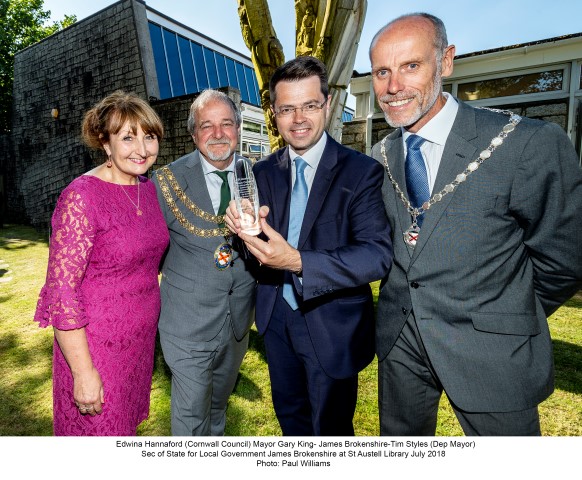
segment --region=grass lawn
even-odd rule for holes
[[[31,228],[20,226],[10,226],[0,230],[0,399],[0,436],[41,435],[52,435],[52,400],[51,391],[52,329],[39,329],[32,320],[38,294],[44,281],[48,252],[47,241]],[[582,436],[582,297],[579,293],[549,319],[553,339],[556,369],[556,392],[540,406],[542,431],[544,435]],[[263,436],[281,434],[271,403],[269,381],[262,340],[253,328],[251,333],[249,350],[243,363],[236,388],[229,402],[226,435]],[[150,418],[139,427],[138,435],[155,436],[170,434],[170,385],[169,374],[158,347],[152,391]],[[379,432],[377,412],[377,376],[376,361],[360,374],[359,399],[354,423],[357,435],[376,436]],[[444,397],[440,407],[437,435],[452,436],[463,434],[447,401]]]

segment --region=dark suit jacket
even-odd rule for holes
[[[335,378],[345,378],[354,375],[370,363],[374,355],[373,304],[369,282],[382,278],[390,270],[392,255],[389,226],[384,211],[381,194],[382,168],[371,158],[344,147],[329,137],[312,185],[298,243],[303,265],[302,282],[293,274],[293,282],[303,298],[302,309],[319,362],[328,375]],[[254,166],[261,204],[271,207],[267,222],[286,239],[288,230],[291,176],[288,148],[277,151]],[[268,328],[278,289],[283,284],[284,272],[262,267],[257,292],[256,323],[260,334]]]
[[[582,174],[572,144],[560,127],[554,124],[524,118],[482,166],[450,194],[427,211],[414,253],[405,246],[402,234],[412,221],[386,176],[382,193],[394,235],[394,266],[381,290],[377,318],[377,352],[382,360],[392,348],[412,309],[431,363],[451,400],[462,410],[494,412],[513,411],[534,407],[553,391],[552,347],[546,318],[582,286]],[[503,128],[509,117],[468,106],[459,101],[459,110],[445,147],[433,192],[439,191],[467,167]],[[386,145],[389,166],[401,189],[406,190],[401,132],[399,128],[389,136]],[[379,144],[373,150],[374,157],[382,162]]]

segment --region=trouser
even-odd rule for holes
[[[380,434],[388,436],[435,436],[438,409],[443,387],[430,363],[413,315],[410,315],[389,355],[379,362],[379,392]],[[463,430],[466,435],[507,436],[531,436],[540,435],[538,407],[512,412],[468,412],[460,409],[454,405],[454,399],[449,399]]]
[[[276,414],[284,435],[295,436],[348,436],[355,435],[352,422],[356,404],[358,380],[357,375],[344,379],[335,379],[328,376],[320,365],[309,334],[305,317],[299,310],[293,311],[279,293],[271,319],[264,338],[271,383],[272,397]]]
[[[160,340],[165,360],[172,372],[171,395],[171,430],[173,436],[223,436],[224,432],[228,399],[234,388],[240,366],[248,347],[249,333],[239,342],[234,336],[229,319],[227,319],[219,334],[209,342],[191,342],[160,331]]]

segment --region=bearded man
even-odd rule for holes
[[[227,402],[235,384],[239,369],[248,346],[248,333],[253,320],[251,313],[254,306],[255,281],[244,259],[239,257],[237,245],[233,243],[224,224],[224,213],[232,195],[235,150],[240,133],[241,115],[233,101],[224,93],[213,90],[204,90],[191,105],[187,126],[197,147],[195,151],[156,171],[153,179],[158,191],[158,197],[170,234],[170,245],[162,265],[161,295],[162,303],[159,325],[160,339],[165,360],[172,372],[171,412],[172,434],[178,436],[219,436],[224,434]]]

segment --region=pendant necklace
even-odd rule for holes
[[[449,193],[453,192],[457,186],[466,181],[468,176],[477,170],[486,159],[490,158],[495,149],[502,144],[505,138],[512,132],[522,119],[520,116],[510,111],[483,107],[478,107],[482,109],[504,114],[510,116],[509,123],[505,125],[500,133],[492,139],[489,146],[479,154],[478,158],[469,164],[463,172],[457,175],[453,181],[445,186],[441,191],[435,194],[418,208],[412,207],[411,203],[392,176],[388,163],[385,146],[387,135],[381,142],[381,154],[383,158],[384,166],[389,179],[393,186],[395,191],[405,206],[412,219],[412,223],[403,233],[403,237],[406,244],[413,249],[416,245],[420,232],[420,227],[417,222],[417,218],[434,205],[439,202]]]
[[[141,216],[143,212],[140,208],[140,181],[138,176],[137,178],[137,204],[134,202],[126,191],[123,185],[120,185],[122,190],[125,194],[131,203],[136,209],[136,215]]]
[[[214,253],[214,257],[215,267],[219,270],[224,270],[231,266],[233,258],[233,249],[229,242],[227,236],[225,238],[226,241],[220,244],[216,249]]]

